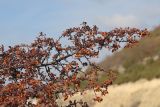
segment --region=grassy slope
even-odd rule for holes
[[[150,81],[144,80],[140,80],[136,82],[132,83],[123,84],[121,85],[117,85],[109,87],[108,92],[109,90],[109,94],[103,97],[103,102],[99,103],[96,103],[94,107],[160,107],[160,101],[158,100],[156,100],[160,98],[160,79],[154,79]]]
[[[121,65],[122,66],[125,68],[125,73],[119,74],[117,80],[116,79],[115,83],[119,84],[131,81],[135,81],[141,78],[151,79],[154,78],[160,77],[160,59],[159,59],[155,61],[153,59],[154,56],[159,55],[160,57],[160,28],[157,28],[151,32],[151,36],[141,40],[139,44],[131,48],[124,49],[107,58],[103,61],[100,64],[100,66],[107,70],[108,69],[114,67],[112,66],[117,66]],[[147,62],[145,65],[142,63],[145,58],[149,58],[149,57],[152,59],[147,60]],[[105,78],[104,74],[102,77],[101,75],[101,79],[103,79]]]
[[[62,97],[62,99],[58,99],[57,102],[58,104],[63,106],[64,107],[64,105],[68,105],[69,100],[70,100],[74,101],[75,99],[78,101],[82,99],[82,100],[87,102],[88,103],[90,107],[160,107],[160,101],[158,100],[160,97],[160,79],[154,79],[150,81],[144,80],[140,80],[134,83],[130,83],[119,85],[113,85],[108,88],[109,94],[108,94],[105,96],[103,96],[103,101],[100,103],[92,101],[95,96],[93,90],[88,90],[82,95],[79,93],[76,94],[65,101],[64,101]],[[99,96],[100,94],[99,92],[99,94],[97,93]],[[77,105],[77,107],[81,107],[79,106]]]

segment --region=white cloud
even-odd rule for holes
[[[139,27],[141,24],[140,18],[139,20],[136,16],[132,15],[124,15],[116,14],[118,15],[108,16],[103,16],[97,17],[96,22],[100,23],[102,26],[106,26],[108,28],[123,27]]]

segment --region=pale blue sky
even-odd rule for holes
[[[17,43],[26,42],[24,43],[31,42],[37,35],[41,31],[54,38],[57,38],[62,32],[64,30],[69,27],[77,26],[81,24],[81,22],[86,21],[91,25],[97,24],[102,30],[107,31],[115,27],[119,27],[120,26],[124,27],[126,26],[142,28],[146,27],[147,28],[152,28],[160,24],[160,0],[0,0],[0,44],[8,45],[12,45]]]

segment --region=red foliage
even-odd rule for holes
[[[56,101],[59,97],[58,96],[61,92],[64,96],[64,100],[66,100],[75,93],[80,91],[82,81],[87,81],[89,85],[83,90],[92,89],[96,92],[100,92],[104,95],[108,94],[107,87],[112,84],[112,81],[116,78],[110,73],[108,73],[108,78],[102,83],[98,83],[96,78],[98,70],[104,72],[104,70],[99,67],[95,64],[90,61],[91,58],[98,56],[99,52],[103,47],[109,49],[113,52],[117,50],[121,47],[121,42],[125,42],[127,47],[136,43],[142,37],[148,35],[148,30],[140,30],[135,28],[131,28],[119,29],[117,28],[109,32],[103,32],[99,31],[97,26],[89,27],[85,21],[80,27],[75,27],[65,30],[60,38],[56,40],[47,37],[42,33],[37,37],[35,41],[30,44],[24,44],[16,45],[7,49],[4,49],[3,44],[0,48],[0,105],[7,106],[26,106],[28,97],[35,97],[39,99],[37,106],[41,106],[45,104],[45,106],[57,106]],[[85,76],[79,77],[77,76],[83,66],[92,66],[94,69],[91,74],[83,72]],[[72,42],[68,46],[64,46],[60,41],[65,38]],[[101,97],[97,97],[93,100],[100,102],[103,100]]]

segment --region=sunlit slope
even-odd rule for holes
[[[159,101],[160,95],[160,79],[154,79],[150,81],[144,80],[138,80],[137,82],[133,83],[128,83],[120,85],[114,86],[109,87],[109,94],[103,97],[103,102],[94,104],[94,107],[160,107],[160,99]]]
[[[103,100],[101,103],[95,102],[93,100],[94,96],[95,98],[93,90],[89,90],[84,93],[86,94],[81,95],[78,93],[73,96],[66,101],[63,100],[63,98],[58,101],[58,104],[62,105],[62,107],[66,107],[63,105],[68,105],[69,100],[75,101],[74,100],[80,101],[81,100],[82,100],[87,102],[90,106],[91,107],[160,107],[160,99],[159,101],[160,95],[160,79],[154,79],[150,81],[143,79],[142,79],[132,83],[131,82],[119,85],[113,85],[108,88],[109,94],[108,94],[105,96],[103,96]],[[77,105],[77,107],[82,107],[78,105]]]

